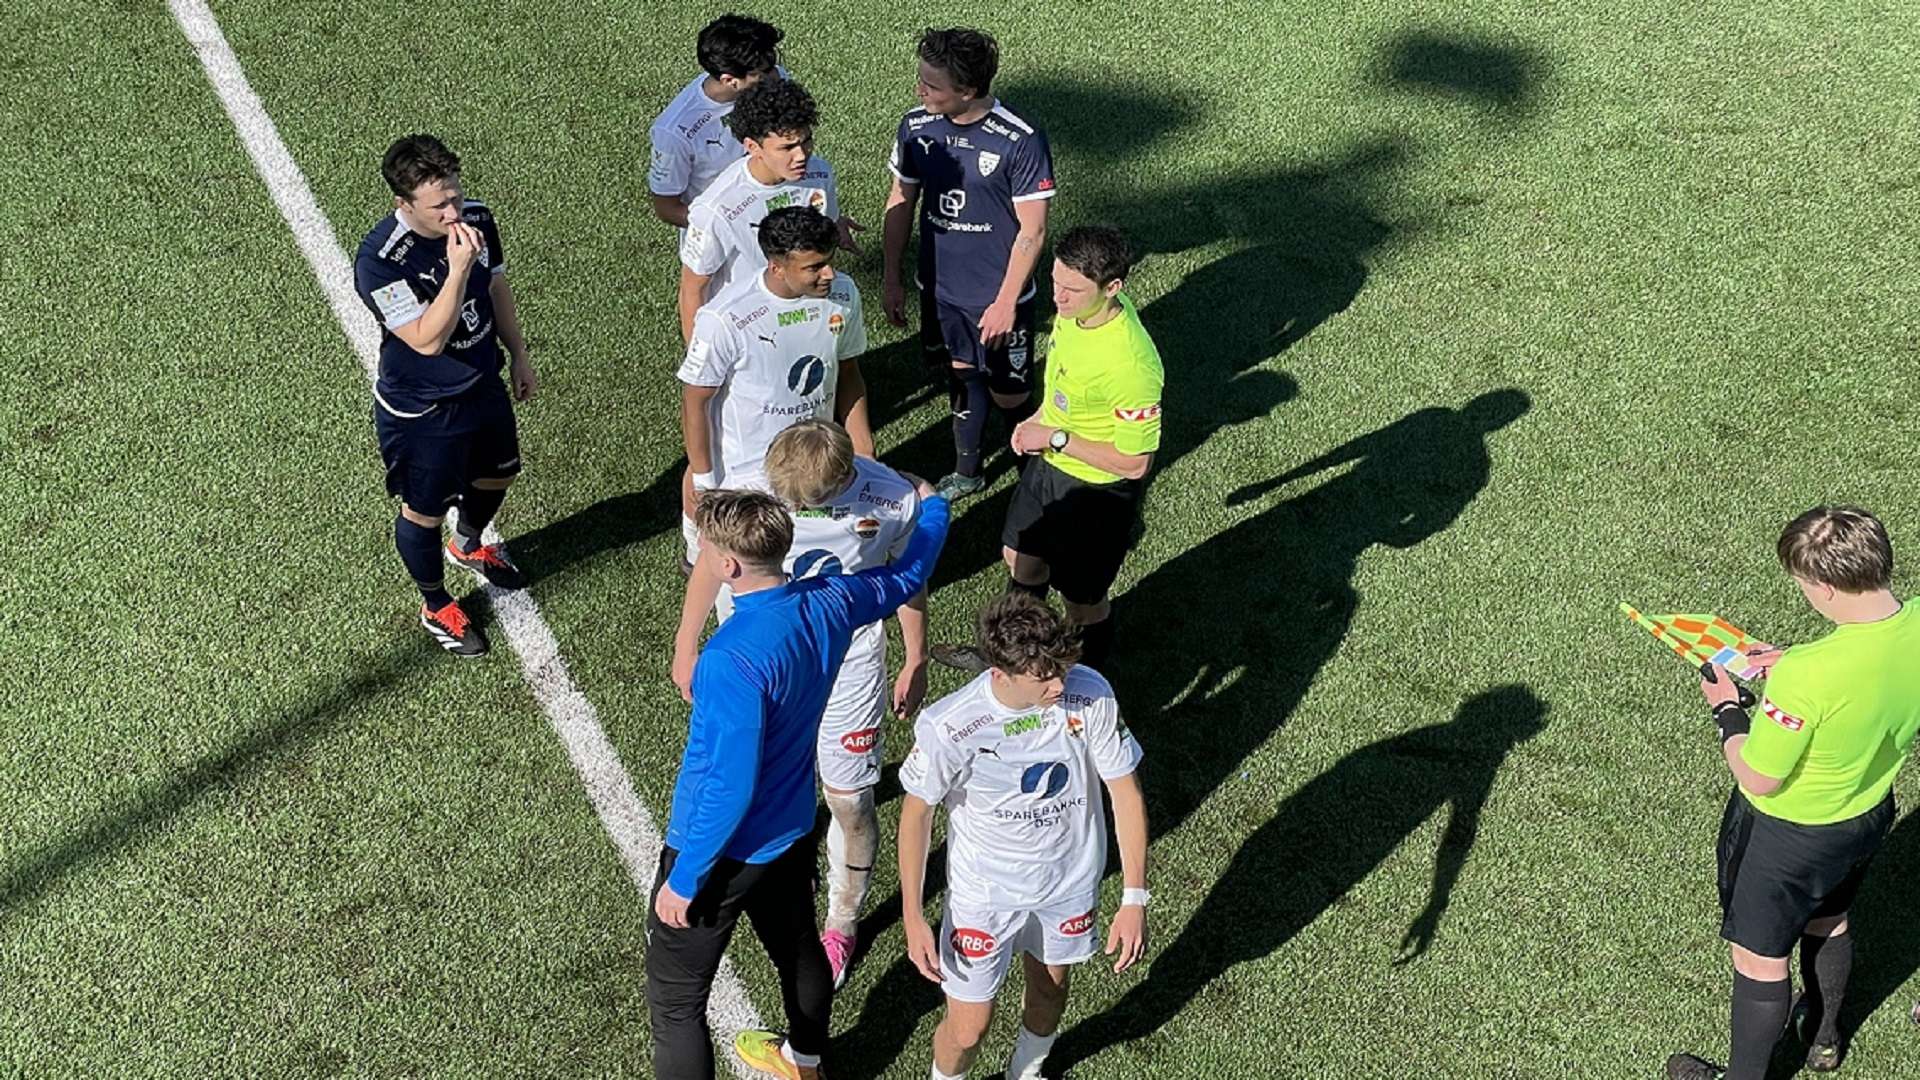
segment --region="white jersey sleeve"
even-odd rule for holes
[[[720,315],[703,307],[696,315],[693,335],[686,354],[676,376],[684,384],[702,387],[720,387],[727,383],[740,359],[740,352],[736,338]]]
[[[888,558],[890,562],[900,558],[909,544],[916,529],[920,512],[920,497],[917,491],[910,488],[902,500],[902,512],[898,521],[898,535],[891,540],[888,549]]]
[[[837,192],[837,178],[832,166],[825,159],[816,156],[812,159],[826,173],[823,188],[826,198],[825,215],[829,220],[838,221],[840,214]]]
[[[686,193],[691,183],[693,158],[692,149],[686,138],[662,117],[650,131],[651,152],[648,179],[650,193],[668,197],[680,196]]]
[[[843,361],[856,359],[868,351],[868,338],[863,316],[863,303],[858,289],[853,287],[849,276],[848,296],[844,316],[846,323],[836,342],[836,358]]]
[[[725,246],[720,234],[721,220],[712,205],[702,202],[697,202],[689,208],[689,222],[680,244],[680,260],[685,267],[697,274],[710,277],[723,268],[726,262]]]
[[[902,789],[932,806],[938,806],[965,784],[972,758],[965,748],[945,738],[940,730],[928,722],[924,713],[922,719],[915,724],[915,744],[899,767],[898,776]]]
[[[1083,680],[1081,687],[1091,702],[1083,711],[1084,737],[1095,768],[1104,782],[1117,780],[1134,772],[1143,756],[1141,749],[1122,719],[1116,697],[1107,681],[1089,668],[1077,667],[1074,672],[1090,677]]]

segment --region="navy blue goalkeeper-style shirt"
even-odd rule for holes
[[[392,331],[421,317],[447,281],[446,238],[431,239],[409,229],[396,211],[373,228],[361,242],[354,260],[355,291],[371,311],[382,330],[375,395],[382,408],[395,415],[408,418],[429,412],[436,401],[462,394],[488,378],[496,379],[504,359],[496,337],[494,309],[489,290],[493,276],[507,269],[494,215],[483,203],[467,199],[461,217],[481,233],[485,243],[469,273],[457,324],[442,353],[433,357],[416,352]]]
[[[1014,206],[1019,203],[1050,198],[1056,193],[1051,156],[1045,133],[997,101],[983,118],[965,126],[920,108],[906,114],[898,128],[889,166],[901,183],[920,188],[919,284],[942,302],[972,312],[982,311],[994,301],[1006,274],[1019,226]],[[1023,287],[1022,298],[1032,289],[1030,281]]]
[[[889,615],[927,584],[945,537],[950,516],[946,498],[935,496],[923,500],[916,528],[899,561],[850,575],[824,575],[735,597],[733,615],[714,633],[697,661],[692,681],[693,707],[687,742],[673,797],[665,844],[678,853],[666,883],[682,898],[693,899],[722,857],[752,864],[771,862],[812,831],[816,810],[816,738],[826,702],[855,630]]]

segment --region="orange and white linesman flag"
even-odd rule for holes
[[[1747,633],[1714,614],[1669,614],[1645,615],[1624,602],[1619,605],[1625,614],[1684,660],[1695,666],[1703,662],[1719,665],[1738,677],[1749,679],[1758,678],[1762,674],[1748,657],[1746,650],[1753,641]]]

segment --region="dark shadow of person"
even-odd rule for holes
[[[1453,719],[1378,741],[1352,753],[1285,799],[1273,816],[1248,839],[1171,944],[1152,961],[1150,970],[1114,1007],[1069,1029],[1048,1058],[1050,1076],[1104,1047],[1157,1032],[1222,973],[1237,964],[1269,956],[1348,893],[1432,815],[1445,808],[1449,817],[1438,847],[1429,901],[1411,922],[1400,944],[1402,963],[1429,949],[1476,838],[1482,809],[1508,753],[1543,729],[1548,706],[1524,685],[1505,685],[1479,693],[1462,704]],[[1260,1034],[1286,1036],[1276,1026]]]
[[[1273,479],[1234,491],[1230,503],[1247,502],[1281,486],[1328,472],[1338,473],[1160,566],[1115,603],[1124,629],[1107,673],[1149,756],[1142,774],[1155,836],[1171,832],[1287,720],[1345,636],[1361,599],[1352,586],[1357,561],[1373,547],[1411,548],[1450,526],[1489,482],[1491,466],[1486,438],[1526,413],[1530,399],[1516,388],[1481,394],[1459,408],[1428,407],[1334,449]],[[1200,732],[1207,738],[1178,738],[1173,732]]]

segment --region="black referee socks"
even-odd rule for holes
[[[1764,1080],[1774,1044],[1787,1023],[1791,1007],[1791,983],[1786,979],[1765,982],[1754,980],[1736,972],[1733,983],[1730,1058],[1724,1080]]]
[[[1809,1017],[1818,1020],[1817,1031],[1807,1033],[1811,1045],[1833,1045],[1839,1042],[1838,1020],[1853,962],[1854,946],[1850,932],[1828,937],[1802,936],[1800,947],[1800,966],[1803,984],[1803,998]]]
[[[1111,652],[1114,639],[1114,618],[1110,615],[1098,622],[1081,625],[1079,629],[1082,645],[1081,662],[1097,671],[1105,673],[1105,664]]]

